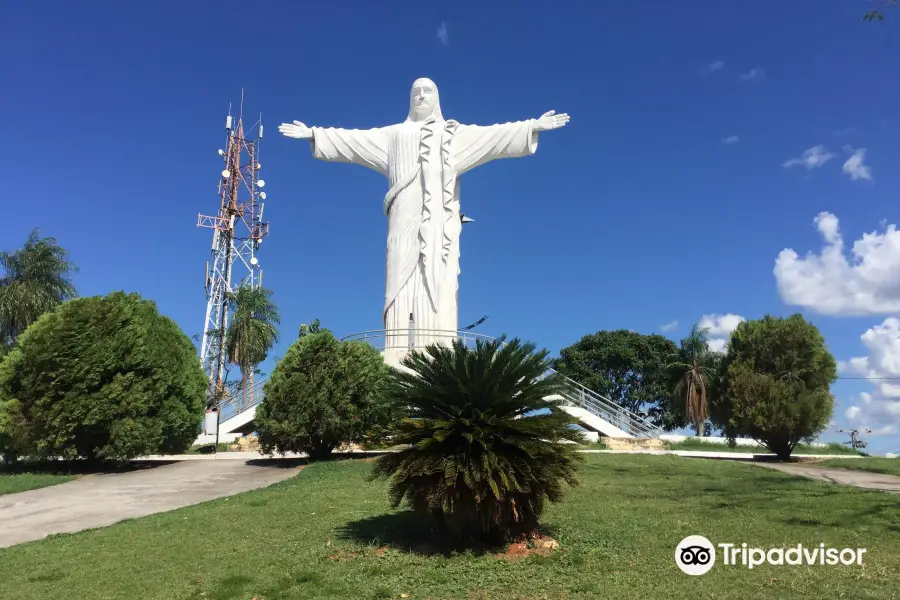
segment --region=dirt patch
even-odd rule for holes
[[[377,556],[380,556],[384,554],[388,549],[385,545],[374,550],[374,554]]]
[[[358,553],[342,549],[327,557],[330,560],[345,561],[355,559],[358,555]]]
[[[510,544],[505,551],[497,553],[496,556],[505,560],[517,560],[528,557],[533,555],[548,556],[559,548],[559,543],[555,540],[547,536],[538,535],[527,539],[518,540]]]

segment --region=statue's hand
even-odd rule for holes
[[[279,131],[286,137],[298,139],[309,139],[313,137],[312,129],[301,122],[297,121],[293,121],[293,124],[283,123],[279,127]]]
[[[535,120],[533,128],[534,131],[546,131],[564,127],[568,122],[570,118],[566,113],[556,115],[554,109],[543,114],[540,118]]]

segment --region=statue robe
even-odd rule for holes
[[[387,338],[387,347],[404,347],[408,345],[406,329],[417,329],[413,343],[417,347],[454,336],[458,327],[458,295],[460,216],[459,175],[495,159],[528,156],[537,149],[537,132],[533,130],[533,120],[488,126],[471,126],[432,118],[423,122],[408,121],[396,125],[365,130],[313,127],[312,151],[316,159],[364,165],[388,177],[389,190],[383,201],[383,210],[388,219],[385,298],[383,320],[385,330],[404,330]]]

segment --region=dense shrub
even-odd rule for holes
[[[799,441],[811,442],[825,429],[833,411],[834,399],[828,388],[837,378],[836,363],[817,328],[798,314],[786,318],[767,316],[760,320],[742,322],[732,334],[727,353],[720,366],[721,390],[712,410],[713,421],[730,438],[746,436],[757,440],[782,459],[788,458]]]
[[[264,388],[265,399],[257,409],[255,420],[261,448],[266,453],[306,452],[311,458],[324,458],[342,443],[362,442],[389,418],[390,412],[384,393],[385,384],[390,371],[379,352],[366,342],[340,342],[327,329],[313,333],[308,333],[296,340],[277,364]]]
[[[672,402],[672,385],[665,367],[667,361],[676,351],[675,343],[660,335],[644,335],[628,330],[603,330],[582,337],[578,342],[561,350],[560,357],[553,362],[553,366],[557,371],[632,412],[648,417],[657,425],[670,426],[670,406]]]
[[[154,302],[141,299],[138,295],[118,292],[105,297],[72,299],[42,316],[21,335],[11,353],[0,364],[0,400],[4,408],[7,444],[11,439],[18,454],[41,458],[51,457],[120,460],[153,453],[175,453],[185,450],[197,437],[203,416],[207,381],[190,340],[171,319],[159,314]]]
[[[405,499],[415,511],[435,516],[439,525],[456,536],[496,541],[535,533],[546,501],[560,501],[565,484],[575,485],[576,446],[563,441],[583,441],[582,434],[570,426],[575,422],[552,398],[561,388],[561,376],[544,377],[549,365],[546,351],[535,352],[535,346],[514,340],[503,346],[502,341],[480,342],[472,350],[457,341],[452,348],[434,345],[408,356],[402,363],[410,372],[395,371],[390,393],[398,405],[408,407],[408,415],[396,425],[394,441],[409,448],[381,456],[376,463],[374,477],[392,477],[389,494],[394,507]]]

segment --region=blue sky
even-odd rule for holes
[[[4,7],[0,107],[6,116],[2,162],[4,214],[0,248],[18,247],[33,226],[59,239],[82,269],[76,280],[82,296],[132,290],[153,299],[190,334],[201,332],[205,303],[203,276],[211,232],[195,227],[197,213],[214,214],[225,113],[245,89],[245,113],[262,116],[267,131],[261,150],[271,232],[259,256],[283,316],[281,355],[301,322],[317,318],[339,335],[380,327],[384,279],[384,179],[367,169],[312,160],[307,143],[277,136],[277,124],[298,119],[310,125],[364,127],[397,123],[407,113],[409,84],[424,75],[438,82],[445,117],[482,124],[532,118],[551,108],[573,116],[564,130],[542,134],[536,156],[492,163],[463,177],[462,209],[478,220],[462,234],[461,325],[491,315],[478,331],[524,337],[555,351],[598,329],[627,328],[650,334],[677,320],[667,334],[676,340],[705,315],[759,316],[800,311],[820,327],[832,351],[848,376],[900,376],[900,285],[900,234],[888,227],[898,221],[900,126],[900,10],[878,25],[859,22],[870,2],[770,1],[479,3],[317,3],[312,9],[293,2],[178,2],[93,2],[29,2]],[[884,435],[869,437],[873,450],[900,450],[900,395],[889,385],[849,380],[837,384],[836,426],[868,425]],[[825,235],[833,242],[843,235],[845,263],[833,249],[828,260],[806,261],[806,254],[822,252]],[[778,278],[775,261],[786,247],[798,253],[784,258]],[[868,233],[857,260],[847,252]]]

